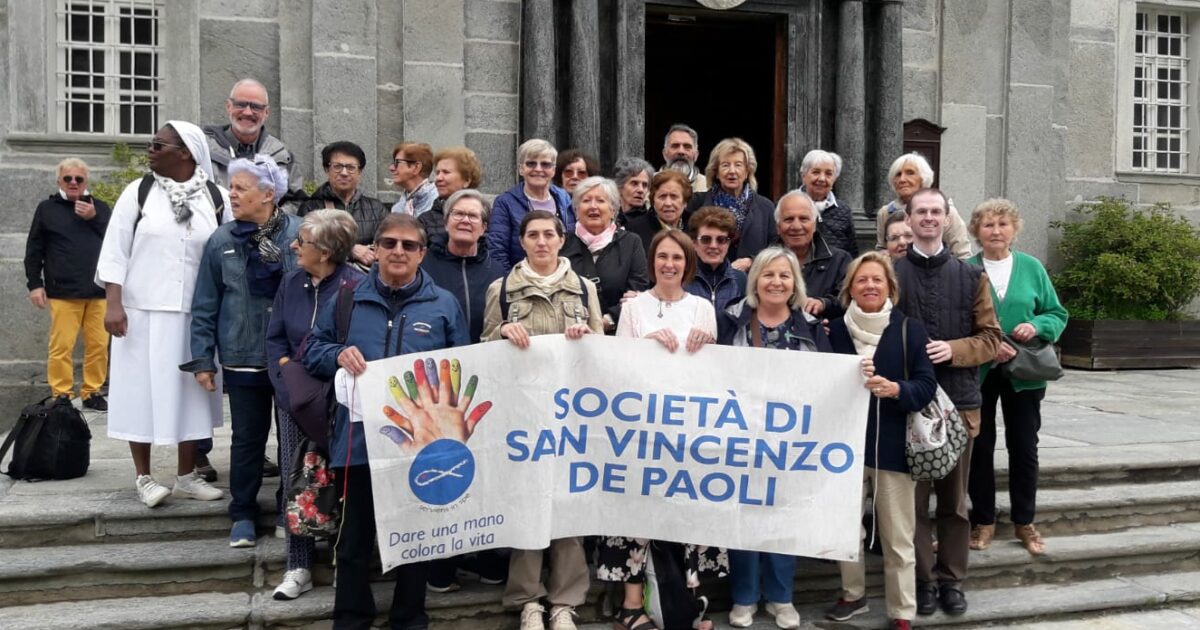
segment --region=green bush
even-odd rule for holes
[[[1172,213],[1168,204],[1159,204],[1147,210],[1134,210],[1128,200],[1104,197],[1095,202],[1081,205],[1073,210],[1075,220],[1052,222],[1051,227],[1063,230],[1058,249],[1064,263],[1062,271],[1054,276],[1053,281],[1073,319],[1162,320],[1181,318],[1183,309],[1200,294],[1200,234],[1187,220]]]
[[[117,167],[114,171],[107,173],[102,181],[94,181],[89,184],[90,190],[94,197],[106,202],[110,207],[115,205],[116,201],[129,183],[139,179],[149,172],[147,157],[144,152],[136,152],[124,143],[117,143],[113,148],[111,155],[112,161]]]

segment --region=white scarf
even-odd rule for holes
[[[181,182],[152,172],[154,179],[169,199],[177,223],[184,223],[189,221],[195,211],[212,213],[214,208],[206,193],[206,184],[208,178],[205,170],[197,167],[189,180]]]
[[[844,317],[844,322],[859,355],[869,357],[873,356],[878,345],[882,334],[889,324],[891,311],[893,306],[889,297],[879,312],[867,313],[861,310],[855,302],[851,301]]]
[[[815,211],[817,215],[816,218],[819,222],[824,211],[829,208],[837,205],[836,199],[832,191],[830,191],[823,200],[817,201],[815,199],[813,203]]]
[[[535,271],[525,258],[514,267],[514,271],[528,282],[547,294],[555,292],[566,275],[571,269],[569,260],[564,257],[558,257],[558,267],[548,275],[542,276]]]

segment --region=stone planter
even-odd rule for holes
[[[1059,340],[1062,365],[1069,367],[1088,369],[1166,368],[1200,367],[1200,321],[1156,321],[1082,320],[1071,319]]]

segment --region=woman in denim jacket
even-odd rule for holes
[[[253,160],[240,159],[230,163],[230,200],[235,221],[225,223],[212,234],[204,248],[192,304],[191,343],[192,359],[179,368],[194,375],[200,387],[215,392],[218,349],[233,428],[230,469],[230,516],[233,522],[229,544],[235,548],[255,545],[254,523],[258,513],[257,495],[261,486],[265,444],[269,435],[274,394],[267,370],[266,330],[274,297],[284,275],[296,267],[296,253],[289,247],[297,236],[301,219],[284,213],[276,204],[287,191],[288,174],[267,156],[257,154]]]

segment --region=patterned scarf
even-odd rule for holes
[[[181,224],[187,222],[196,210],[213,212],[212,203],[208,198],[206,191],[207,173],[201,168],[197,167],[189,180],[182,182],[151,172],[154,178],[168,198],[175,216],[176,222]]]
[[[750,203],[754,197],[754,192],[747,182],[737,197],[731,195],[718,185],[713,191],[710,200],[713,205],[724,208],[729,209],[735,216],[739,232],[743,229],[749,210]]]
[[[259,297],[273,297],[283,276],[282,251],[272,240],[282,227],[283,219],[281,212],[276,208],[269,220],[260,226],[252,222],[236,220],[232,233],[233,237],[247,249],[247,284],[250,294]]]

